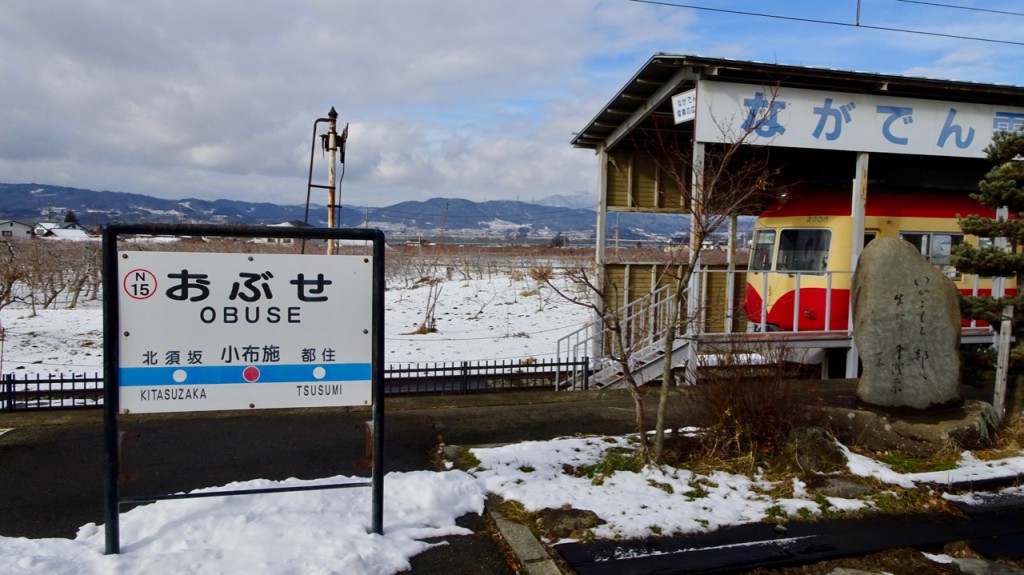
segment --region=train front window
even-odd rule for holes
[[[805,272],[824,272],[827,268],[831,234],[831,230],[821,229],[786,229],[781,231],[779,246],[778,264],[777,269],[781,271],[786,270]]]
[[[749,262],[748,269],[752,271],[764,271],[771,270],[772,266],[776,234],[775,230],[762,229],[755,231],[753,241],[753,251]]]

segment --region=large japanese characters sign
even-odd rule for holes
[[[359,256],[199,253],[123,251],[117,253],[119,281],[119,405],[122,413],[142,413],[242,409],[369,405],[371,401],[372,258]]]
[[[1008,106],[937,101],[853,93],[770,87],[700,80],[697,87],[696,137],[699,142],[733,143],[745,135],[747,143],[787,147],[814,148],[851,151],[982,158],[995,132],[1024,130],[1024,108]]]

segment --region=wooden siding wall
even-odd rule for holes
[[[726,331],[726,315],[728,296],[728,274],[722,273],[712,273],[707,276],[707,282],[704,289],[708,292],[706,299],[708,303],[705,312],[704,332],[719,333]],[[733,323],[732,332],[745,332],[747,328],[746,316],[742,306],[745,296],[746,274],[741,272],[734,275],[735,279],[732,305]],[[713,266],[712,269],[726,269],[726,266]]]
[[[630,151],[608,153],[607,186],[607,208],[613,211],[659,211],[671,213],[688,213],[688,207],[683,204],[681,193],[673,193],[674,183],[659,167],[651,156]]]
[[[632,206],[629,192],[632,184],[630,164],[631,154],[617,153],[612,153],[608,155],[607,178],[607,207],[626,208]]]
[[[606,309],[617,309],[646,296],[660,287],[670,284],[672,280],[664,274],[664,266],[659,264],[632,263],[634,264],[605,264],[607,294],[606,297],[610,300],[605,302]],[[682,268],[686,266],[675,266]]]
[[[605,264],[607,295],[608,301],[604,302],[606,310],[619,309],[628,303],[642,298],[658,288],[673,281],[663,274],[663,264],[630,263],[630,264]],[[704,317],[704,332],[725,332],[726,322],[727,281],[728,273],[712,273],[707,276],[706,288],[708,293]],[[745,332],[747,328],[746,318],[742,308],[746,285],[745,272],[736,273],[733,302],[733,332]],[[710,268],[722,270],[726,269],[726,265],[717,265]]]

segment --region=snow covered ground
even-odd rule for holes
[[[600,481],[565,473],[564,464],[580,467],[597,463],[608,449],[628,444],[628,437],[585,437],[471,450],[481,464],[472,474],[463,471],[391,473],[385,477],[384,536],[371,534],[369,499],[361,488],[169,501],[138,507],[121,515],[122,554],[105,556],[103,526],[85,524],[74,539],[0,538],[0,556],[5,557],[5,574],[100,575],[111,573],[144,573],[155,575],[190,573],[331,574],[392,574],[409,568],[408,559],[428,548],[426,537],[466,534],[454,521],[465,513],[480,513],[488,491],[522,502],[529,510],[566,506],[592,510],[608,522],[594,531],[598,537],[623,538],[714,530],[722,526],[762,520],[781,509],[791,515],[821,513],[822,500],[814,498],[799,481],[794,483],[791,497],[777,499],[768,495],[769,482],[725,473],[701,476],[685,470],[648,468],[635,472],[618,471]],[[984,463],[965,453],[960,470],[923,474],[898,474],[871,459],[849,453],[851,472],[903,487],[920,482],[951,481],[1024,472],[1024,457]],[[311,481],[289,480],[282,482],[256,480],[231,484],[218,489],[244,489],[363,480],[343,477]],[[864,508],[865,501],[827,498],[832,512]],[[1005,491],[1020,495],[1024,489],[1016,486]]]
[[[385,363],[390,364],[495,359],[554,358],[558,338],[580,328],[591,319],[591,312],[585,307],[567,302],[550,288],[527,277],[496,276],[488,279],[442,281],[435,311],[437,332],[419,335],[413,333],[424,319],[429,291],[425,283],[386,292]],[[0,324],[6,331],[2,364],[2,373],[38,375],[65,373],[97,373],[102,371],[102,303],[96,300],[81,303],[78,309],[39,309],[34,317],[25,306],[9,306],[0,311]]]
[[[646,468],[638,472],[619,471],[598,479],[565,471],[599,463],[609,449],[628,446],[630,437],[575,437],[471,450],[481,465],[470,471],[391,473],[385,479],[385,535],[370,534],[370,499],[362,488],[252,496],[164,501],[123,512],[121,522],[122,555],[104,556],[103,526],[84,525],[74,539],[0,538],[5,574],[97,575],[111,573],[175,574],[180,573],[343,574],[391,574],[409,568],[408,559],[428,548],[427,538],[465,533],[454,521],[464,513],[481,513],[487,492],[519,501],[529,510],[567,506],[591,510],[608,522],[594,531],[601,538],[629,538],[713,530],[721,526],[764,520],[769,513],[818,514],[823,503],[796,480],[787,498],[773,498],[767,480],[717,472],[706,476],[675,468]],[[580,327],[590,317],[586,309],[564,302],[529,279],[500,278],[444,282],[437,308],[437,334],[411,335],[423,318],[427,288],[395,290],[387,294],[387,359],[388,363],[553,356],[555,339]],[[19,373],[93,372],[102,370],[102,316],[97,302],[75,310],[46,310],[33,317],[23,308],[5,308],[0,314],[6,332],[3,371]],[[873,460],[849,452],[850,472],[897,486],[911,486],[920,482],[948,482],[1024,473],[1024,456],[986,463],[965,452],[959,469],[928,474],[902,475]],[[292,479],[281,482],[257,480],[223,486],[223,490],[317,483]],[[856,510],[871,504],[865,501],[828,498],[829,511]],[[364,480],[340,477],[317,480],[332,483]]]

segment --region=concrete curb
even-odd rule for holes
[[[528,575],[562,575],[561,571],[549,554],[546,548],[538,541],[529,528],[524,525],[509,520],[496,510],[496,504],[493,497],[488,497],[486,505],[486,511],[494,522],[500,534],[518,561],[524,568]]]
[[[501,500],[496,495],[488,494],[485,501],[485,511],[492,520],[500,535],[508,548],[525,570],[528,575],[562,575],[562,572],[546,549],[538,540],[530,529],[524,525],[505,518],[498,509]],[[449,461],[455,462],[463,449],[469,449],[465,446],[445,445],[441,448],[445,458]],[[496,445],[477,445],[472,447],[495,447]]]

